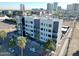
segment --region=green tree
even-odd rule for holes
[[[56,46],[55,42],[54,42],[50,40],[49,40],[43,45],[44,47],[45,52],[47,49],[55,51],[56,47]]]
[[[0,30],[0,37],[3,41],[7,36],[7,33],[6,32],[2,30],[1,32]]]
[[[17,44],[21,49],[21,56],[23,56],[23,49],[25,48],[27,41],[27,39],[25,37],[21,36],[17,38],[18,40],[18,44]]]
[[[61,12],[58,12],[58,11],[54,13],[54,17],[55,16],[59,18],[63,18],[64,16],[65,15]]]
[[[9,47],[14,47],[16,44],[16,40],[12,39],[9,41]]]

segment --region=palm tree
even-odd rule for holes
[[[21,56],[23,56],[23,49],[25,48],[27,41],[25,37],[21,36],[17,38],[18,40],[18,44],[17,44],[21,49]]]
[[[0,32],[0,37],[4,42],[4,40],[7,36],[7,33],[3,30],[1,31]]]

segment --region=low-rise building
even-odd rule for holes
[[[29,36],[35,39],[45,42],[49,39],[49,40],[53,40],[58,43],[61,37],[62,33],[61,31],[62,25],[63,20],[61,19],[49,17],[42,17],[28,16],[16,16],[17,22],[17,29],[19,34],[25,36]]]

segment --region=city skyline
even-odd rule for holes
[[[48,9],[47,8],[47,3],[51,3],[49,2],[0,2],[0,9],[13,9],[19,10],[20,8],[20,4],[24,4],[25,5],[25,9],[40,8]],[[58,2],[58,6],[60,6],[64,9],[68,8],[67,7],[67,4],[77,3],[79,2],[67,2],[69,3],[65,2],[59,2],[57,1]],[[50,2],[52,3],[56,2],[56,1],[52,2],[54,1]],[[5,7],[6,8],[4,8],[4,7]]]

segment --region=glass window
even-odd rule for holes
[[[53,25],[49,24],[49,28],[50,27]]]
[[[42,36],[41,39],[43,39]]]
[[[57,38],[57,35],[52,35],[53,38]]]
[[[47,24],[46,25],[47,27]]]
[[[51,29],[49,29],[48,32],[51,32]]]
[[[31,28],[33,28],[32,25]]]
[[[45,27],[45,24],[44,25]]]
[[[54,33],[58,33],[58,30],[59,22],[55,21],[53,24],[53,31]]]
[[[30,35],[33,36],[33,34]]]
[[[47,34],[46,35],[47,37]]]
[[[45,32],[45,27],[44,30]]]
[[[32,20],[31,23],[32,24],[33,24]]]
[[[26,26],[29,27],[29,25]]]
[[[47,32],[47,29],[46,30]]]
[[[27,28],[27,25],[26,26]]]
[[[41,34],[42,35],[43,35],[42,31]]]
[[[43,25],[43,23],[40,24]]]
[[[49,37],[51,37],[50,33],[48,36]]]
[[[32,32],[33,32],[33,30],[29,30]]]
[[[43,30],[43,28],[40,29]]]

